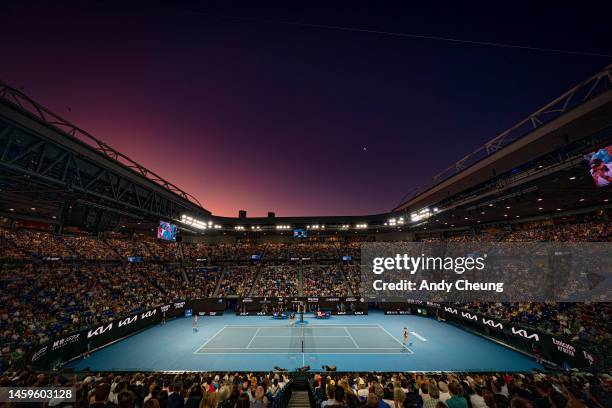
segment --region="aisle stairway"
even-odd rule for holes
[[[291,398],[288,405],[288,408],[311,408],[308,390],[294,390],[292,393]]]

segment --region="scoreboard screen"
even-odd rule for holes
[[[308,233],[306,230],[302,229],[295,229],[294,228],[293,233],[294,238],[306,238],[308,237]]]

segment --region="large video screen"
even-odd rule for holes
[[[308,237],[308,233],[306,230],[302,229],[295,229],[294,228],[293,233],[294,238],[306,238]]]
[[[162,240],[169,241],[176,241],[177,226],[173,224],[169,223],[165,221],[160,221],[157,231],[157,238]]]
[[[589,154],[585,155],[585,160],[588,162],[590,174],[594,182],[597,187],[605,187],[612,184],[612,145],[609,145]]]

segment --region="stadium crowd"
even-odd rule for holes
[[[213,296],[327,296],[358,295],[360,274],[358,264],[341,262],[341,256],[348,254],[358,260],[360,242],[313,242],[262,244],[251,243],[231,244],[170,243],[151,241],[144,237],[123,237],[117,234],[103,234],[97,237],[78,234],[56,236],[44,231],[0,229],[0,348],[4,362],[19,359],[30,346],[42,344],[55,336],[126,315],[142,309],[174,300]],[[609,345],[612,331],[609,324],[611,311],[609,303],[533,303],[471,303],[463,306],[474,311],[533,326],[545,332],[590,345]],[[508,242],[527,241],[572,240],[576,242],[610,240],[611,223],[593,222],[540,227],[508,232],[473,234],[453,237],[448,240],[490,240]],[[126,263],[127,256],[141,256],[144,263]],[[291,261],[294,256],[310,258],[306,263]],[[254,254],[261,255],[262,261],[252,262],[249,257]],[[208,258],[205,263],[197,263],[192,257]],[[320,265],[312,260],[325,260]]]
[[[219,285],[219,289],[218,296],[248,296],[254,283],[258,268],[254,266],[238,266],[234,267],[230,266],[225,271],[221,278],[222,279]]]
[[[257,280],[253,295],[267,297],[278,296],[282,296],[286,297],[299,295],[299,278],[296,267],[292,265],[286,265],[282,266],[267,266],[262,268],[261,275]]]
[[[612,405],[612,378],[608,373],[596,374],[574,371],[563,373],[447,373],[431,374],[409,373],[350,373],[332,372],[311,374],[309,381],[309,390],[315,407],[363,408],[604,408]],[[0,386],[57,386],[72,387],[76,392],[76,402],[68,402],[57,399],[48,403],[49,407],[103,408],[283,408],[289,400],[286,396],[293,387],[293,379],[286,372],[256,373],[212,373],[208,372],[171,374],[163,373],[103,373],[49,374],[33,373],[27,370],[9,370],[0,377]]]
[[[302,268],[303,280],[303,296],[346,296],[349,294],[348,283],[345,278],[340,265],[333,265],[305,266]]]
[[[58,386],[74,388],[76,395],[75,402],[69,402],[58,399],[53,400],[45,406],[54,407],[95,408],[285,408],[280,403],[292,379],[289,374],[280,372],[262,373],[209,373],[205,372],[174,374],[150,373],[105,373],[50,375],[31,372],[27,370],[18,370],[5,372],[0,378],[0,386],[24,386],[35,387]]]
[[[457,373],[430,375],[411,373],[362,374],[332,373],[312,375],[310,387],[317,405],[323,408],[333,406],[341,406],[349,408],[521,408],[602,408],[611,406],[611,377],[607,374],[594,375],[576,372],[562,374],[542,373],[491,373],[483,374],[471,373],[467,374]]]

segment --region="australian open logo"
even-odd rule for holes
[[[52,350],[56,350],[61,348],[69,344],[71,344],[77,342],[80,337],[80,333],[79,333],[71,335],[65,338],[62,338],[58,340],[55,340],[52,346]]]

